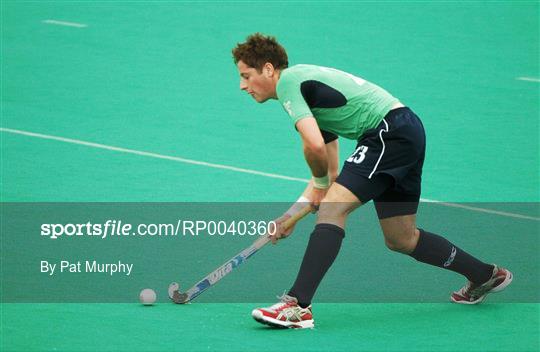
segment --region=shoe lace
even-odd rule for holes
[[[284,317],[288,321],[302,321],[302,315],[306,313],[306,309],[299,306],[297,299],[284,293],[280,296],[276,297],[281,300],[270,308],[274,310],[279,312],[277,319]]]
[[[305,310],[298,306],[294,306],[285,309],[281,311],[277,318],[278,319],[279,319],[284,316],[285,317],[287,321],[300,321],[302,320],[302,316]]]
[[[491,290],[490,279],[489,281],[485,283],[480,285],[476,285],[469,281],[466,286],[462,289],[462,293],[463,293],[475,299],[483,295],[490,290]]]
[[[284,293],[280,296],[275,296],[281,301],[269,307],[271,310],[278,311],[282,309],[286,306],[292,304],[290,303],[297,304],[297,302],[296,298],[290,296]]]
[[[489,281],[483,284],[478,286],[471,289],[469,294],[475,297],[479,297],[483,295],[487,292],[491,290],[493,288],[491,284],[491,280],[489,280]]]

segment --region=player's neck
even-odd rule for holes
[[[278,99],[277,92],[277,85],[281,75],[281,71],[279,70],[275,70],[273,80],[274,78],[274,85],[273,83],[274,89],[274,91],[272,97],[271,95],[271,99],[277,100]]]

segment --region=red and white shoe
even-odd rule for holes
[[[506,269],[498,267],[494,265],[493,273],[490,279],[486,282],[480,285],[476,285],[470,281],[462,288],[458,291],[452,293],[451,300],[456,303],[465,304],[476,304],[482,302],[488,294],[501,291],[507,287],[512,281],[513,277],[511,272]]]
[[[298,329],[314,327],[314,323],[311,306],[304,308],[300,307],[296,298],[284,294],[282,297],[278,297],[281,301],[267,308],[257,308],[252,311],[252,316],[257,322],[274,327],[281,328],[294,328]]]

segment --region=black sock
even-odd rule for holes
[[[487,264],[475,258],[451,243],[444,238],[435,234],[419,229],[420,235],[417,246],[410,255],[412,257],[418,261],[457,272],[467,277],[469,281],[479,284],[486,282],[491,278],[493,270],[493,265]]]
[[[333,224],[317,224],[311,235],[298,275],[294,284],[288,294],[293,297],[297,298],[299,305],[304,308],[309,306],[317,288],[326,273],[336,258],[341,246],[345,233],[343,229]]]

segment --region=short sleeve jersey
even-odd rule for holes
[[[313,116],[316,120],[321,130],[327,131],[342,137],[355,140],[359,139],[367,129],[375,128],[398,100],[382,88],[363,79],[342,71],[331,68],[305,64],[293,66],[282,71],[276,88],[278,99],[295,124],[302,118]]]

